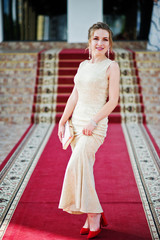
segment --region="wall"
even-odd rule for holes
[[[103,21],[103,1],[101,0],[68,0],[68,4],[67,8],[68,12],[67,14],[68,20],[67,18],[68,26],[68,42],[71,43],[76,43],[76,42],[80,43],[87,42],[88,34],[88,30],[90,26],[99,21]]]
[[[4,41],[3,40],[3,25],[2,12],[2,0],[0,0],[0,42]]]

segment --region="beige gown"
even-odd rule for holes
[[[72,150],[72,154],[68,163],[66,170],[59,204],[59,208],[60,208],[69,213],[75,214],[90,213],[99,213],[103,212],[95,189],[95,185],[93,171],[93,167],[95,160],[95,154],[103,142],[106,135],[108,124],[108,118],[104,118],[103,120],[99,121],[98,126],[94,130],[92,136],[87,136],[82,134],[82,130],[98,111],[102,108],[106,101],[108,94],[108,82],[106,74],[108,68],[113,61],[107,59],[97,63],[91,63],[87,60],[80,63],[76,76],[75,74],[74,82],[78,92],[78,101],[72,115],[72,121],[75,133],[75,137],[71,144]]]

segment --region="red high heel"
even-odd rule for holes
[[[80,233],[82,235],[87,235],[89,232],[89,228],[81,228]]]
[[[102,213],[101,214],[100,226],[101,228],[101,224],[104,228],[105,227],[109,224],[108,223],[104,214],[104,212]]]
[[[103,212],[102,214],[101,212],[100,226],[100,228],[96,231],[89,231],[89,233],[87,237],[89,239],[94,238],[101,232],[101,228],[104,227],[106,227],[108,224],[106,219]]]

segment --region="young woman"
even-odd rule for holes
[[[114,109],[118,103],[119,95],[119,88],[120,72],[118,64],[107,57],[110,50],[112,50],[112,32],[106,23],[99,22],[90,27],[88,32],[89,54],[90,55],[89,60],[85,60],[80,63],[77,73],[74,79],[75,84],[72,92],[68,100],[63,114],[59,123],[58,135],[61,142],[64,132],[64,126],[66,121],[72,116],[72,121],[75,137],[71,144],[72,150],[72,154],[68,163],[65,174],[59,207],[65,211],[72,214],[79,214],[86,213],[87,217],[86,221],[79,234],[87,234],[89,239],[97,236],[101,230],[101,226],[106,226],[107,222],[105,217],[96,192],[93,171],[93,167],[95,160],[95,154],[104,141],[108,126],[108,116]],[[106,102],[108,96],[109,100]]]

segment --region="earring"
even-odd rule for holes
[[[91,49],[89,47],[89,61],[91,58]]]
[[[110,51],[108,47],[108,49],[108,57],[109,59],[109,55]]]

